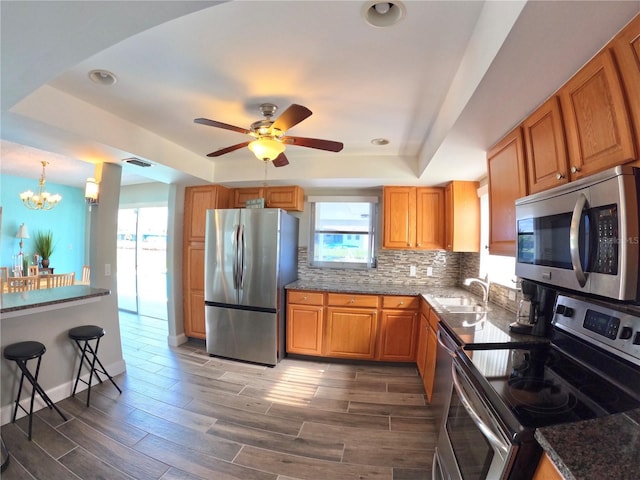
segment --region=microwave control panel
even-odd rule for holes
[[[590,270],[593,272],[613,275],[617,275],[618,265],[618,247],[619,243],[618,232],[618,222],[617,207],[613,205],[603,207],[599,207],[590,209],[591,216],[595,220],[597,236],[596,242],[596,250],[593,264]]]

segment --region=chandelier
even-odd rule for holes
[[[62,196],[58,194],[51,194],[44,190],[46,181],[45,176],[45,168],[48,163],[47,161],[41,161],[42,167],[42,172],[39,183],[38,193],[36,194],[30,190],[21,193],[20,198],[26,207],[33,210],[49,210],[56,206],[61,201]]]

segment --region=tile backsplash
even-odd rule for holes
[[[441,250],[425,251],[380,250],[377,260],[377,268],[366,270],[315,268],[308,265],[308,247],[299,247],[298,272],[299,280],[322,283],[343,282],[362,284],[383,284],[435,287],[461,287],[469,290],[478,295],[483,295],[479,286],[464,287],[462,283],[465,278],[478,277],[480,266],[480,253],[460,253]],[[490,289],[490,301],[512,312],[516,312],[519,296],[514,300],[509,300],[509,293],[517,290],[491,282]],[[409,276],[410,266],[416,266],[416,277]],[[427,275],[428,267],[432,267],[432,276]]]

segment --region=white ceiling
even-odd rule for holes
[[[126,165],[122,172],[124,185],[151,181],[239,185],[263,183],[298,184],[308,187],[362,187],[396,184],[437,185],[451,179],[480,179],[485,173],[485,151],[560,86],[640,10],[640,1],[403,1],[407,15],[393,27],[375,28],[364,22],[363,13],[372,1],[289,1],[29,2],[4,0],[0,3],[2,52],[2,114],[1,173],[36,178],[40,175],[40,160],[50,152],[47,181],[81,186],[98,161],[119,162],[132,155],[149,161],[155,166],[144,170]],[[249,139],[246,135],[193,123],[193,118],[204,117],[246,128],[260,118],[259,103],[276,102],[281,111],[294,102],[310,108],[314,114],[288,132],[293,135],[343,141],[344,151],[337,153],[287,146],[288,167],[266,169],[246,148],[211,160],[205,154]],[[110,88],[89,82],[88,71],[97,68],[109,70],[119,78]],[[388,146],[373,146],[369,140],[380,136],[391,140]]]

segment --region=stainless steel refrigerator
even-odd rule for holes
[[[280,209],[219,209],[207,211],[205,246],[205,296],[206,344],[207,352],[212,355],[275,366],[285,353],[285,285],[297,279],[298,242],[299,223],[297,218]]]

